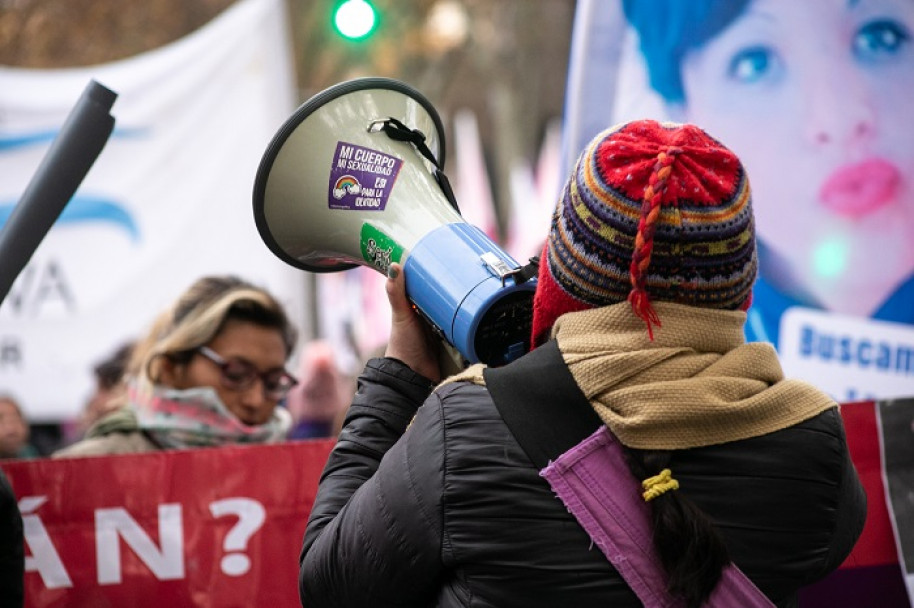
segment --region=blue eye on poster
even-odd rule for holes
[[[914,4],[908,0],[827,0],[812,2],[771,0],[579,0],[576,16],[566,100],[564,174],[589,140],[607,126],[641,117],[696,123],[737,153],[747,169],[753,193],[760,270],[746,327],[747,340],[774,343],[787,375],[811,381],[841,402],[914,396],[914,106],[906,102],[914,93]]]

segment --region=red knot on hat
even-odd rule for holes
[[[577,161],[556,208],[540,264],[533,314],[532,344],[544,343],[555,320],[564,313],[629,301],[635,314],[646,321],[648,334],[653,340],[653,328],[662,324],[650,302],[665,301],[701,307],[735,310],[747,308],[758,269],[749,181],[739,158],[730,150],[695,125],[639,120],[610,128],[593,139]]]

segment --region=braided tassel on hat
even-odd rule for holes
[[[629,300],[633,313],[645,321],[650,340],[662,323],[651,302],[665,301],[710,308],[735,309],[747,307],[758,268],[748,176],[734,153],[696,126],[641,120],[614,127],[598,135],[581,154],[556,208],[540,266],[533,316],[533,345],[545,342],[555,321],[561,314]]]
[[[651,257],[655,228],[659,215],[667,182],[672,170],[671,166],[675,157],[681,150],[675,147],[659,153],[657,160],[645,191],[641,209],[641,215],[635,240],[634,251],[630,268],[630,273],[632,288],[628,298],[636,315],[646,322],[650,339],[653,339],[652,324],[659,327],[661,323],[651,304],[645,285],[645,280]]]

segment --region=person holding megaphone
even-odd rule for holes
[[[835,570],[849,554],[863,528],[867,500],[850,459],[837,403],[812,385],[785,378],[772,345],[745,342],[743,329],[758,268],[750,183],[739,157],[699,127],[642,120],[615,126],[598,135],[582,152],[558,202],[541,260],[533,303],[531,352],[497,368],[480,363],[442,380],[435,338],[407,299],[407,279],[398,264],[391,264],[386,292],[392,309],[392,330],[385,356],[367,361],[337,444],[328,459],[308,522],[301,555],[299,585],[303,606],[670,606],[796,606],[798,590]]]

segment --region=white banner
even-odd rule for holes
[[[60,70],[0,69],[0,225],[7,219],[82,91],[92,79],[119,94],[110,112],[115,119],[115,131],[79,189],[17,279],[0,307],[0,389],[19,397],[31,422],[64,420],[76,416],[92,386],[91,366],[125,340],[139,336],[156,314],[197,278],[205,274],[233,273],[273,291],[283,302],[303,332],[306,274],[281,262],[266,248],[255,227],[251,194],[258,164],[273,134],[295,108],[296,98],[287,20],[283,0],[241,0],[203,27],[172,44],[111,64]]]

